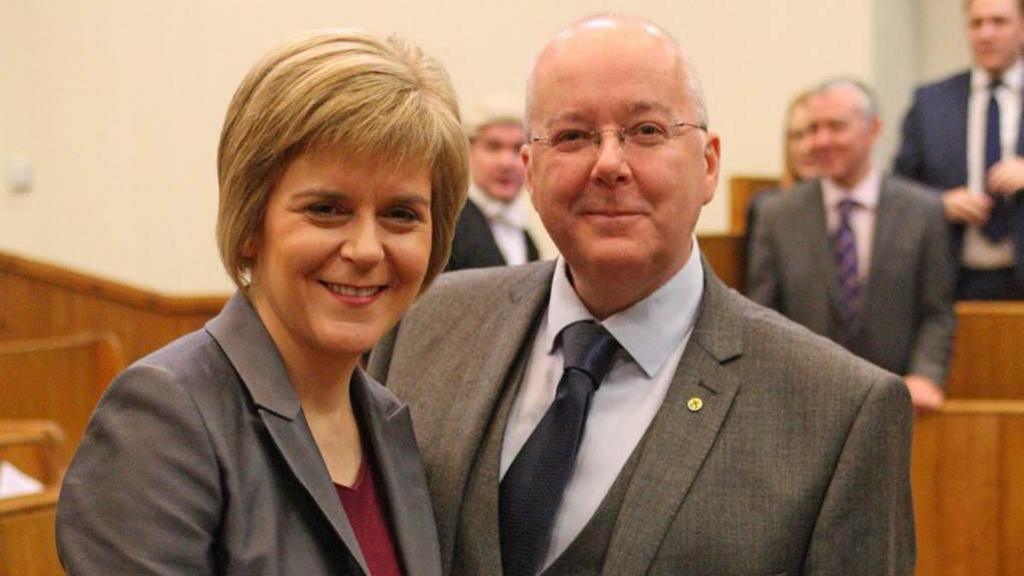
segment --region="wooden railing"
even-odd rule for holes
[[[19,470],[47,486],[54,487],[59,485],[66,467],[67,459],[64,435],[59,425],[49,420],[0,420],[0,462],[10,462]]]
[[[60,336],[82,332],[110,331],[120,338],[128,361],[132,361],[164,345],[179,336],[199,328],[219,311],[227,299],[226,295],[188,298],[170,297],[55,266],[32,261],[0,252],[0,290],[4,303],[0,308],[0,341],[4,340]]]
[[[88,420],[100,396],[114,376],[124,368],[125,364],[118,338],[111,333],[101,333],[5,342],[0,343],[0,419],[43,419],[55,421],[64,432],[67,446],[66,456],[70,458],[82,437]]]

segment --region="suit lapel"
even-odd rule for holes
[[[408,408],[405,404],[389,404],[386,400],[374,397],[366,375],[358,368],[352,380],[352,398],[360,418],[365,441],[371,448],[379,482],[383,487],[396,543],[406,573],[412,575],[440,575],[440,558],[437,552],[435,524]]]
[[[945,133],[948,140],[943,139],[945,150],[958,151],[947,159],[953,163],[952,172],[958,176],[957,181],[965,184],[967,180],[967,161],[965,152],[967,148],[967,125],[969,112],[968,107],[971,88],[969,71],[957,79],[944,102],[948,102],[950,106],[943,120],[948,123],[948,129]]]
[[[402,397],[412,400],[417,419],[416,430],[420,438],[436,515],[444,569],[450,571],[455,544],[455,537],[469,477],[477,460],[515,360],[521,349],[529,346],[529,334],[546,305],[553,271],[553,262],[529,266],[531,273],[516,278],[513,283],[490,295],[475,293],[464,301],[471,309],[461,308],[458,313],[473,315],[479,319],[466,333],[435,330],[438,318],[425,318],[422,326],[403,326],[402,335],[393,353],[394,358],[432,358],[427,365],[412,365],[396,361],[391,364],[387,380]]]
[[[236,293],[225,307],[223,312],[207,324],[206,329],[217,342],[234,367],[257,407],[260,417],[279,451],[295,477],[313,500],[339,539],[348,549],[365,573],[369,572],[354,533],[342,507],[325,465],[302,413],[299,400],[292,387],[277,349],[254,309],[242,293]]]
[[[876,218],[871,247],[870,268],[863,294],[860,311],[851,330],[852,334],[858,334],[870,321],[872,303],[877,299],[886,297],[876,291],[886,284],[880,281],[885,270],[888,252],[884,248],[895,246],[899,241],[899,226],[904,220],[899,199],[891,187],[891,182],[888,177],[883,176],[880,182],[879,198],[876,210]]]
[[[646,573],[663,539],[692,485],[727,416],[740,383],[736,375],[726,364],[741,354],[741,320],[728,300],[731,296],[705,263],[705,289],[700,313],[663,404],[645,436],[638,464],[621,506],[621,511],[609,545],[603,573],[610,575],[642,574]],[[691,404],[692,399],[700,399],[701,407]]]
[[[803,250],[813,261],[813,266],[820,280],[819,284],[826,293],[827,309],[820,312],[828,318],[824,322],[824,329],[831,333],[832,319],[838,312],[841,299],[837,273],[831,249],[831,239],[826,225],[827,217],[822,188],[820,180],[816,180],[805,189],[806,197],[797,202],[800,207],[796,224],[796,229],[807,233],[793,234],[793,241],[800,241],[804,243]]]

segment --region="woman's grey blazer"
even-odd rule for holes
[[[100,401],[64,480],[56,518],[59,556],[69,574],[279,575],[368,574],[364,558],[289,381],[277,350],[256,313],[244,296],[236,293],[218,316],[201,329],[136,362],[113,382]],[[436,530],[408,408],[358,368],[352,380],[352,396],[388,507],[395,544],[407,575],[440,575]]]

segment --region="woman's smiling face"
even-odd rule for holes
[[[245,245],[245,255],[252,258],[250,298],[287,364],[290,357],[350,359],[370,349],[394,325],[419,292],[431,254],[431,171],[420,167],[398,167],[369,160],[353,161],[340,153],[302,153],[289,163],[269,198],[260,232]]]

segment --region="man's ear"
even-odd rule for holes
[[[525,171],[524,180],[524,184],[531,197],[533,192],[531,168],[531,145],[528,143],[522,146],[520,150],[520,156],[524,166]]]

